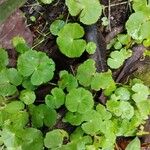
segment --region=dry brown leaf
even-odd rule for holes
[[[33,35],[29,28],[28,29],[27,25],[25,21],[25,18],[22,13],[19,9],[15,11],[4,23],[0,25],[0,45],[4,48],[8,49],[12,49],[13,48],[11,42],[11,41],[14,36],[22,36],[31,47],[33,40]]]

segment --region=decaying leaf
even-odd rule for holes
[[[33,36],[30,30],[27,26],[26,21],[25,23],[25,18],[20,10],[19,9],[13,13],[4,23],[0,25],[0,46],[2,46],[4,48],[8,49],[12,49],[12,46],[11,41],[14,36],[21,36],[26,40],[29,45],[32,45],[33,40]]]
[[[1,11],[0,18],[0,24],[4,22],[15,10],[23,5],[26,1],[27,0],[0,0],[0,13]]]

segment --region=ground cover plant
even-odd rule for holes
[[[62,2],[53,0],[41,0],[35,3],[35,6],[55,7],[61,3],[67,8],[67,16],[65,20],[61,15],[50,23],[48,29],[48,33],[40,33],[42,38],[36,39],[34,45],[30,46],[28,42],[21,36],[17,35],[11,39],[12,49],[10,50],[3,46],[0,49],[0,144],[1,150],[74,150],[140,150],[142,147],[142,137],[150,134],[144,127],[146,122],[149,118],[150,112],[150,102],[149,98],[150,92],[149,85],[140,79],[127,76],[136,70],[131,68],[143,57],[148,57],[149,53],[150,39],[150,2],[145,0],[135,0],[125,3],[130,4],[132,11],[124,26],[124,32],[116,34],[107,43],[107,49],[105,49],[106,57],[102,57],[101,50],[105,43],[100,46],[97,41],[97,37],[98,33],[95,25],[98,21],[110,28],[110,13],[108,17],[104,16],[105,6],[98,0],[89,1],[87,0],[66,0]],[[38,45],[45,41],[47,36],[51,36],[54,41],[57,50],[56,54],[61,56],[62,61],[57,61],[56,57],[42,50],[38,50]],[[127,141],[124,148],[120,148],[118,141],[119,137]],[[15,53],[15,65],[11,65],[10,51]],[[10,15],[3,13],[0,18],[2,23]],[[5,6],[10,6],[10,4],[4,1],[0,6],[0,11]],[[68,60],[72,63],[67,67],[62,67],[62,62],[66,64]],[[35,16],[30,16],[30,22],[36,22]],[[13,5],[11,11],[15,10]],[[99,70],[97,66],[104,69]],[[44,90],[46,86],[46,94]]]

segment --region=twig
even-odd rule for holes
[[[107,34],[105,38],[107,44],[111,42],[110,41],[120,33],[123,31],[123,26],[118,26],[120,27],[116,27],[112,29],[112,31]]]
[[[120,6],[118,5],[130,4],[130,1],[131,0],[128,0],[129,2],[123,2],[115,4],[111,4],[107,6],[104,6],[104,8],[108,8],[111,7],[109,8],[113,7]],[[109,0],[109,1],[110,1],[111,0]]]
[[[70,65],[70,69],[71,69],[73,75],[75,76],[75,72],[72,65]]]
[[[128,59],[127,60],[124,65],[118,76],[116,80],[116,82],[120,82],[130,74],[133,70],[134,69],[135,71],[137,67],[136,65],[139,60],[140,62],[140,58],[142,57],[145,50],[145,47],[142,45],[137,45],[132,48],[133,53],[131,57]]]
[[[132,12],[132,9],[131,5],[130,0],[127,1],[129,8],[130,12]]]
[[[108,7],[108,27],[110,32],[111,30],[111,21],[110,23],[111,15],[111,5],[110,7],[111,3],[110,5],[110,0],[107,2],[109,2]]]

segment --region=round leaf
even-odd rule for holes
[[[100,4],[99,0],[94,0],[90,1],[90,0],[89,1],[85,0],[77,0],[79,1],[73,0],[66,0],[66,5],[68,6],[69,12],[72,16],[76,16],[79,15],[80,21],[85,24],[89,25],[95,23],[99,18],[101,14],[102,10],[102,6]]]
[[[141,83],[136,83],[136,84],[132,86],[132,90],[135,92],[132,96],[132,98],[135,102],[139,102],[147,99],[149,94],[150,94],[149,89],[148,87]]]
[[[77,88],[79,89],[74,89],[69,92],[69,94],[67,94],[66,99],[66,100],[65,104],[68,110],[72,112],[77,112],[82,114],[87,112],[88,110],[92,109],[92,108],[94,105],[94,103],[92,95],[89,91],[84,89],[85,88]]]
[[[34,85],[40,85],[47,82],[51,80],[53,76],[55,68],[55,65],[52,59],[49,58],[45,53],[41,52],[33,51],[32,50],[25,52],[26,53],[20,55],[18,59],[18,63],[17,65],[19,73],[25,77],[30,77],[31,75],[31,83]]]
[[[64,118],[64,122],[67,122],[74,126],[78,126],[83,122],[82,115],[78,113],[67,112]]]
[[[20,96],[21,97],[19,97],[21,101],[23,101],[26,105],[30,105],[30,104],[34,103],[35,99],[36,99],[36,95],[35,95],[34,91],[27,90],[23,90],[22,92],[21,90]]]
[[[79,79],[79,83],[84,86],[85,86],[85,87],[90,85],[92,80],[92,78],[96,71],[95,62],[94,60],[90,59],[87,60],[82,64],[78,67],[77,72],[77,76],[76,74],[78,81]]]
[[[53,88],[55,89],[52,89],[51,93],[53,94],[51,95],[47,95],[45,98],[45,102],[47,105],[48,106],[52,108],[56,108],[57,109],[63,105],[65,100],[65,94],[62,89],[58,88]]]
[[[9,103],[8,103],[5,108],[5,111],[9,113],[17,113],[19,111],[23,110],[25,106],[24,105],[22,102],[18,101],[13,101]]]
[[[65,137],[69,136],[68,135],[64,130],[56,129],[52,131],[51,131],[47,133],[46,134],[46,138],[45,136],[44,143],[45,147],[53,149],[54,148],[61,147],[61,146],[63,143],[64,136]]]
[[[90,54],[94,54],[96,50],[96,44],[93,42],[89,42],[86,46],[86,51]]]
[[[59,75],[60,76],[60,80],[58,82],[59,87],[63,89],[65,89],[66,88],[68,92],[72,89],[77,88],[78,87],[78,83],[76,78],[71,74],[70,74],[66,71],[61,71]]]
[[[84,35],[84,31],[83,26],[82,28],[79,24],[75,23],[69,23],[65,25],[60,31],[58,35],[57,42],[58,45],[61,52],[68,57],[72,58],[76,57],[80,57],[85,50],[86,44],[85,40],[81,39]]]
[[[141,11],[137,11],[139,12],[136,12],[131,15],[126,23],[126,28],[129,36],[130,35],[133,39],[138,40],[143,40],[143,38],[140,33],[141,27],[144,22],[146,22],[146,21],[148,17]]]
[[[116,96],[119,96],[119,99],[122,100],[129,100],[130,99],[130,95],[131,95],[128,89],[124,87],[120,87],[116,89],[115,92]]]
[[[54,35],[58,35],[59,31],[62,29],[65,24],[66,23],[62,20],[55,20],[50,26],[50,32]]]

